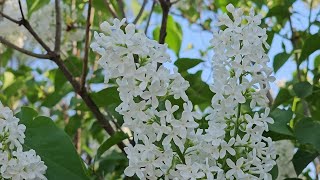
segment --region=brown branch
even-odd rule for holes
[[[86,89],[81,90],[80,88],[80,84],[78,83],[62,61],[59,56],[56,56],[51,59],[55,62],[66,78],[71,84],[73,87],[76,93],[81,96],[83,100],[87,106],[91,111],[96,118],[99,123],[106,132],[111,136],[114,134],[115,134],[115,132],[108,120],[105,117],[102,113],[99,108],[92,99]],[[119,142],[118,146],[124,153],[124,148],[125,146],[123,142]]]
[[[1,17],[3,17],[14,23],[19,25],[20,23],[20,21],[18,20],[16,20],[3,13],[1,10],[0,13]]]
[[[136,24],[139,20],[142,15],[144,10],[147,3],[147,0],[143,0],[143,2],[140,10],[133,22],[133,24]]]
[[[85,87],[85,82],[87,74],[88,69],[88,65],[89,47],[90,35],[91,35],[90,31],[91,21],[92,23],[91,14],[91,10],[92,0],[89,0],[88,3],[88,10],[87,15],[86,28],[85,45],[84,54],[82,70],[81,80],[80,81],[81,85],[81,89],[82,91]]]
[[[118,3],[119,7],[122,17],[122,18],[126,18],[125,12],[124,9],[124,5],[123,0],[118,0]]]
[[[0,37],[0,43],[1,43],[8,47],[16,50],[27,55],[37,58],[42,59],[50,59],[51,56],[48,54],[40,54],[34,53],[31,51],[29,51],[25,49],[19,47],[8,41],[1,36]]]
[[[111,14],[114,18],[118,18],[117,14],[116,14],[114,9],[110,2],[108,1],[110,0],[104,0],[105,3],[107,8]]]
[[[162,10],[162,20],[160,30],[159,38],[159,42],[160,44],[164,44],[165,43],[165,39],[167,34],[167,24],[168,16],[171,5],[170,0],[159,0]]]
[[[22,9],[20,0],[19,1],[19,6],[22,18],[21,20],[16,23],[20,26],[21,25],[23,25],[31,34],[38,42],[47,52],[48,53],[52,52],[51,51],[51,50],[43,41],[33,29],[30,25],[28,21],[24,18],[23,10]]]
[[[60,0],[55,0],[55,4],[56,18],[56,23],[55,40],[55,44],[54,51],[56,54],[60,54],[61,38],[61,13],[60,4]]]
[[[19,0],[18,3],[19,3],[19,7],[21,15],[23,20],[25,19],[24,14],[22,9],[21,0]]]
[[[145,34],[147,34],[147,31],[150,23],[151,17],[154,9],[155,3],[156,5],[156,0],[153,0],[153,2],[149,16],[147,22],[145,29]]]

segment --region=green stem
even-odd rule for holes
[[[180,159],[184,164],[186,164],[184,155],[183,154],[180,150],[178,146],[173,142],[172,144],[173,144]]]

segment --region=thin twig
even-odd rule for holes
[[[26,19],[25,18],[22,8],[21,1],[20,0],[18,1],[19,5],[19,8],[21,13],[22,19]]]
[[[1,36],[0,37],[0,43],[1,43],[8,47],[16,50],[27,55],[37,58],[42,59],[49,59],[51,56],[48,54],[41,54],[33,53],[33,52],[19,47],[8,41]]]
[[[107,8],[111,14],[114,18],[118,18],[119,19],[113,7],[109,1],[110,0],[104,0],[105,3]]]
[[[84,54],[82,70],[82,74],[80,84],[81,82],[81,92],[85,87],[85,82],[87,74],[88,69],[88,65],[89,47],[90,35],[91,35],[90,31],[91,21],[91,10],[92,0],[89,0],[88,3],[87,21],[86,22],[86,30],[85,43]]]
[[[20,0],[17,2],[19,2],[19,6],[22,18],[18,23],[19,26],[22,25],[26,28],[39,43],[49,54],[51,51],[51,50],[43,41],[33,29],[30,25],[28,21],[24,18],[24,16]]]
[[[147,34],[147,32],[150,22],[154,8],[155,4],[156,4],[156,0],[153,0],[153,2],[149,15],[145,29],[145,34]]]
[[[122,17],[122,18],[126,18],[125,12],[124,9],[124,5],[123,0],[118,0],[118,3],[119,7]]]
[[[59,55],[60,51],[61,41],[61,13],[60,4],[60,0],[55,0],[55,4],[56,18],[56,24],[55,39],[55,43],[54,52]]]
[[[108,120],[105,117],[102,113],[99,108],[92,99],[86,89],[80,90],[80,86],[79,82],[75,79],[71,73],[65,65],[59,56],[55,56],[51,59],[55,62],[66,78],[71,84],[73,87],[76,93],[81,96],[81,97],[87,106],[91,111],[96,118],[99,123],[106,132],[111,136],[114,134],[115,134],[115,132]],[[122,142],[118,143],[118,146],[125,154],[124,149],[125,145],[123,144],[125,143]]]
[[[296,48],[296,42],[297,38],[294,31],[292,23],[291,16],[289,16],[289,24],[291,32],[291,40],[294,51]],[[296,68],[298,81],[301,82],[302,82],[300,67],[299,57],[297,52],[295,52],[294,55],[296,63]],[[303,97],[301,100],[303,106],[304,114],[305,117],[310,117],[311,115],[309,107],[307,102]]]
[[[3,17],[14,23],[19,25],[20,23],[20,21],[18,20],[16,20],[12,18],[0,11],[1,18],[2,17]]]
[[[136,24],[139,20],[142,15],[144,10],[147,3],[147,0],[144,0],[142,4],[141,8],[134,21],[133,20],[133,24]]]
[[[165,43],[165,39],[167,34],[167,24],[168,16],[171,5],[170,0],[159,0],[162,10],[162,20],[160,30],[159,38],[159,42],[160,44],[164,44]]]

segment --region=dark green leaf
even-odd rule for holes
[[[319,50],[320,48],[320,35],[318,34],[314,34],[316,35],[312,35],[308,38],[306,40],[303,45],[301,53],[299,60],[299,64],[300,63],[307,59],[309,56],[310,55],[317,50]]]
[[[293,89],[296,95],[301,98],[304,98],[312,94],[313,89],[312,85],[308,82],[300,82],[298,83],[297,83],[293,85]]]
[[[314,152],[310,152],[300,149],[294,154],[292,161],[293,164],[297,175],[298,175],[305,169],[308,164],[316,158],[319,154],[320,153]]]
[[[61,99],[72,90],[70,86],[67,85],[69,84],[66,84],[62,87],[64,88],[58,88],[60,89],[59,91],[55,91],[48,95],[45,99],[42,104],[42,106],[51,107],[55,106],[58,102],[60,102]]]
[[[285,63],[289,58],[292,55],[290,54],[285,53],[287,52],[283,52],[278,54],[274,57],[273,64],[273,68],[276,73]]]
[[[279,173],[278,166],[279,165],[275,165],[271,170],[270,173],[272,175],[272,179],[277,179]]]
[[[38,112],[37,112],[32,108],[25,106],[21,107],[21,108],[20,112],[16,114],[16,117],[19,118],[21,123],[27,122],[33,120],[38,114]]]
[[[96,158],[99,159],[103,153],[107,151],[108,149],[124,140],[124,139],[128,138],[128,135],[121,131],[117,132],[109,138],[98,148]]]
[[[280,22],[284,19],[289,17],[290,15],[290,13],[288,7],[285,5],[278,5],[273,7],[272,7],[267,14],[266,17],[270,17],[275,16]]]
[[[189,69],[194,67],[200,63],[201,63],[204,61],[200,59],[183,58],[182,58],[180,58],[176,60],[174,64],[178,67],[179,74],[180,73],[187,71]]]
[[[283,105],[292,104],[290,103],[293,99],[293,97],[290,93],[289,90],[285,88],[281,88],[279,91],[279,92],[275,99],[273,104],[273,108],[275,108],[282,104]]]
[[[270,116],[274,119],[274,123],[273,124],[269,124],[269,129],[274,132],[285,135],[293,136],[291,129],[288,124],[289,124],[290,120],[292,119],[293,113],[291,110],[291,109],[286,110],[276,108],[278,109],[273,110],[270,114]]]
[[[117,87],[111,87],[102,90],[98,92],[92,93],[91,96],[97,105],[101,107],[107,107],[108,105],[115,104],[120,104],[121,101],[119,96],[119,92],[117,91]]]
[[[81,127],[81,120],[82,118],[80,116],[76,115],[74,116],[73,116],[70,118],[68,123],[65,128],[65,132],[71,137],[72,137],[76,134],[77,130],[77,129]]]
[[[55,90],[55,91],[59,91],[63,86],[67,80],[60,69],[58,69],[55,74],[54,84]]]
[[[316,121],[310,118],[303,118],[296,123],[294,127],[294,133],[296,137],[297,140],[302,144],[308,144],[313,145],[315,149],[319,152],[320,152],[320,121]]]
[[[39,116],[33,120],[24,121],[25,126],[27,127],[26,132],[26,136],[24,145],[24,149],[34,149],[41,158],[45,163],[48,168],[46,172],[46,177],[51,180],[68,180],[72,179],[83,180],[88,180],[88,178],[81,159],[77,153],[68,135],[63,131],[56,127],[54,123],[51,119],[47,117],[43,117]]]
[[[107,174],[109,174],[111,177],[106,178],[109,179],[121,179],[121,175],[123,174],[124,170],[128,165],[128,160],[124,153],[113,151],[111,153],[101,159],[99,164],[99,168],[97,169],[97,173],[101,175],[102,177],[106,175]]]
[[[193,74],[187,74],[184,78],[190,83],[190,87],[187,89],[186,93],[191,101],[194,105],[197,105],[203,110],[207,107],[211,105],[211,100],[214,94],[210,89],[208,84],[207,83],[202,81],[201,77],[202,71],[198,71],[197,73]]]

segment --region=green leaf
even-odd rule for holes
[[[69,84],[66,84],[62,87],[64,88],[59,88],[59,90],[57,90],[48,95],[42,103],[42,106],[51,107],[55,106],[59,101],[60,103],[60,100],[68,94],[72,89],[69,85],[68,87]]]
[[[20,112],[16,114],[16,117],[19,118],[21,123],[27,122],[33,120],[38,114],[39,113],[32,108],[25,106],[24,106],[22,107],[21,108]]]
[[[175,22],[172,16],[170,16],[168,17],[167,26],[167,33],[165,41],[168,45],[169,48],[173,50],[178,57],[179,57],[179,54],[181,46],[183,33],[181,28],[179,24]],[[155,40],[159,40],[160,29],[160,25],[159,27],[155,28],[153,32],[153,37]]]
[[[208,84],[207,83],[202,81],[201,77],[202,71],[198,71],[197,73],[193,74],[187,74],[184,78],[190,83],[190,87],[187,89],[186,93],[192,103],[199,106],[201,110],[203,110],[207,107],[211,105],[211,100],[214,94],[210,89]]]
[[[119,131],[117,132],[109,138],[98,148],[97,152],[96,159],[99,159],[103,153],[107,151],[108,149],[124,140],[128,138],[128,135],[121,131]]]
[[[46,177],[51,180],[68,180],[72,179],[83,180],[88,180],[86,172],[81,159],[77,153],[73,145],[71,140],[67,134],[63,131],[56,127],[54,123],[51,119],[47,117],[39,116],[33,120],[23,121],[23,123],[26,127],[26,136],[24,145],[24,149],[34,149],[41,158],[45,163],[48,168],[46,172]]]
[[[292,103],[289,103],[293,100],[293,96],[290,93],[288,89],[284,88],[280,88],[279,92],[274,101],[272,109],[273,108],[275,108],[279,106],[280,105],[287,105]]]
[[[309,57],[309,55],[310,55],[317,50],[319,50],[320,48],[320,35],[318,34],[314,34],[316,35],[312,35],[308,38],[306,40],[303,45],[300,57],[298,62],[301,63]]]
[[[313,86],[308,82],[300,82],[298,83],[297,83],[293,85],[293,89],[296,95],[300,98],[304,98],[312,94],[313,90]]]
[[[292,161],[295,170],[297,175],[301,174],[301,173],[311,161],[312,161],[320,154],[316,152],[311,152],[300,149],[294,154]]]
[[[115,104],[120,104],[121,102],[119,95],[119,92],[117,91],[117,87],[111,87],[101,90],[102,91],[92,93],[91,96],[95,103],[100,107],[107,107],[108,105]]]
[[[278,54],[274,57],[273,64],[273,68],[275,73],[284,65],[286,61],[290,58],[291,54],[287,54],[286,52],[283,52]]]
[[[285,5],[278,5],[273,7],[268,11],[268,12],[266,16],[266,17],[270,17],[275,16],[278,20],[278,21],[282,22],[280,21],[282,20],[289,17],[290,15],[290,13],[288,7]]]
[[[42,7],[50,2],[50,0],[26,0],[27,4],[28,12],[28,17],[30,18],[32,13],[36,11]]]
[[[315,58],[314,63],[314,68],[319,68],[320,70],[320,55],[319,55]]]
[[[60,69],[57,69],[56,74],[55,72],[55,76],[54,83],[55,91],[59,91],[67,81],[67,80]]]
[[[122,152],[118,152],[114,150],[109,154],[101,159],[99,165],[99,166],[96,172],[97,173],[102,177],[105,177],[107,173],[108,174],[112,177],[105,178],[108,179],[121,179],[121,175],[123,174],[124,170],[128,165],[128,160],[126,156]]]
[[[81,67],[82,67],[82,63],[81,59],[77,58],[79,57],[73,56],[69,56],[64,62],[66,66],[71,73],[73,75],[78,77],[81,76],[82,72]]]
[[[76,134],[77,130],[77,129],[81,127],[81,120],[82,118],[80,116],[76,115],[74,116],[73,116],[70,118],[68,123],[65,127],[65,129],[64,129],[67,134],[71,137],[72,137]]]
[[[320,121],[316,121],[310,118],[303,118],[296,123],[294,127],[294,133],[296,137],[297,140],[302,144],[308,144],[313,145],[315,149],[319,152],[320,152]]]
[[[270,173],[272,177],[272,179],[277,179],[277,178],[279,174],[279,171],[277,163],[271,170]]]
[[[278,109],[278,108],[274,110],[270,113],[270,116],[274,119],[274,123],[273,124],[269,124],[269,129],[274,132],[285,135],[293,136],[291,129],[288,124],[289,124],[290,120],[292,119],[293,113],[291,110],[291,109],[286,110],[284,109]]]
[[[200,59],[184,58],[180,58],[176,60],[174,64],[178,67],[178,72],[180,73],[185,72],[189,69],[194,67],[200,63],[204,62],[204,61]]]

